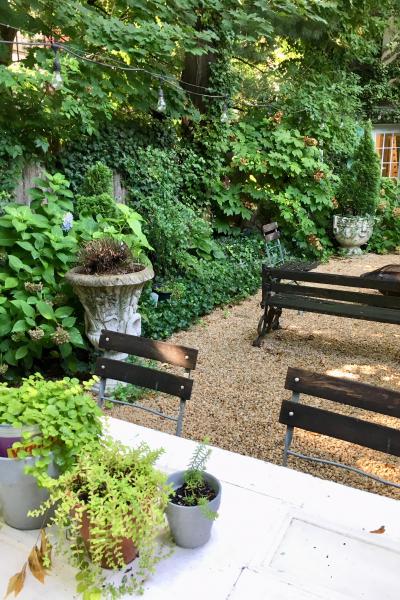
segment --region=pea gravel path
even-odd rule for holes
[[[184,436],[198,441],[207,435],[213,445],[275,463],[281,464],[284,427],[277,422],[281,401],[289,398],[290,393],[283,388],[288,366],[295,366],[400,390],[400,330],[398,326],[306,313],[300,316],[294,311],[284,311],[282,321],[283,329],[268,336],[261,349],[252,347],[251,343],[256,334],[256,327],[261,311],[259,307],[260,293],[236,305],[215,310],[190,329],[174,335],[170,341],[199,348],[198,366],[194,374],[195,383],[192,398],[187,407],[184,425]],[[307,432],[296,431],[294,448],[303,452],[348,463],[400,484],[400,460],[377,452]],[[400,498],[400,491],[333,467],[329,467],[290,458],[290,467],[377,493]],[[355,275],[387,264],[400,262],[400,257],[393,255],[379,256],[371,254],[352,259],[333,259],[316,270],[333,273]],[[167,432],[174,432],[174,424],[138,410],[116,405],[109,413],[113,416]],[[313,399],[312,404],[395,427],[400,427],[399,419],[376,415]],[[148,405],[167,411],[176,411],[177,400],[162,398],[149,398]]]

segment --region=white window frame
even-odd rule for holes
[[[378,154],[377,141],[377,136],[381,134],[396,134],[400,135],[400,124],[380,124],[375,126],[374,124],[372,134],[376,150]],[[384,164],[389,166],[389,172],[391,172],[393,163],[392,160],[392,156],[390,153],[390,161],[384,161],[384,149],[391,149],[391,146],[385,146],[385,143],[383,144],[381,156],[379,156],[381,165],[381,175],[383,174]],[[400,179],[400,146],[398,149],[398,160],[397,179]],[[393,179],[396,177],[390,177]]]

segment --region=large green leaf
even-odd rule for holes
[[[53,309],[51,305],[43,301],[39,301],[36,305],[37,309],[42,316],[46,319],[50,320],[55,319],[55,314]]]

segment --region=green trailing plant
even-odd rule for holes
[[[41,484],[52,485],[47,476],[47,469],[52,455],[58,468],[62,472],[72,468],[83,447],[100,436],[102,429],[100,417],[102,413],[93,397],[88,393],[94,383],[93,379],[81,384],[77,379],[65,378],[58,380],[46,380],[38,373],[22,380],[20,387],[9,387],[7,383],[0,383],[0,424],[18,427],[29,425],[38,425],[41,432],[30,437],[26,433],[22,442],[16,442],[12,449],[19,458],[33,455],[39,457],[31,471]]]
[[[342,174],[340,184],[337,190],[336,195],[339,213],[357,216],[372,216],[375,214],[377,205],[379,200],[380,174],[380,169],[379,160],[375,150],[374,144],[371,133],[371,123],[366,123],[363,133],[355,152],[352,160]]]
[[[208,446],[209,440],[206,438],[197,445],[190,462],[184,474],[184,482],[180,489],[172,493],[171,501],[184,506],[199,506],[204,515],[211,520],[217,518],[218,514],[208,508],[208,503],[216,496],[215,491],[210,488],[205,479],[204,475],[207,462],[212,450]]]
[[[167,504],[170,488],[166,484],[166,477],[153,466],[163,450],[152,451],[144,444],[135,449],[124,446],[119,442],[107,438],[98,443],[82,448],[76,464],[53,483],[50,498],[34,515],[45,514],[52,506],[56,510],[52,522],[56,524],[60,533],[55,550],[61,552],[66,552],[71,564],[78,569],[77,580],[77,592],[82,593],[84,598],[118,597],[124,594],[143,591],[143,582],[147,575],[153,572],[155,565],[165,554],[166,549],[160,546],[155,537],[164,526],[164,510]],[[123,545],[136,557],[137,566],[127,572]],[[105,565],[111,569],[120,571],[119,581],[109,579],[102,569]],[[65,530],[68,530],[68,545],[65,544]]]
[[[368,245],[368,250],[380,254],[386,254],[390,252],[400,253],[400,187],[397,181],[387,178],[382,178],[379,199],[377,206],[376,217],[376,226],[374,227],[373,234]]]

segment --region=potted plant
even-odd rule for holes
[[[97,348],[102,328],[134,335],[141,335],[141,320],[137,310],[138,303],[144,284],[154,277],[153,268],[135,260],[131,248],[131,243],[125,240],[123,235],[115,238],[115,232],[110,231],[86,243],[79,253],[77,266],[69,271],[65,277],[71,283],[85,310],[85,318],[86,334],[93,345]],[[126,354],[111,353],[111,357],[121,360],[126,359]],[[119,210],[124,209],[131,210],[123,205],[117,205]],[[138,220],[137,226],[141,227]]]
[[[342,175],[340,184],[336,194],[337,207],[341,214],[334,215],[333,228],[336,239],[344,250],[346,255],[358,255],[362,253],[360,246],[367,243],[372,234],[376,209],[379,199],[380,169],[378,157],[375,151],[371,131],[371,126],[369,122],[364,129],[363,134],[350,164]]]
[[[66,378],[56,381],[46,381],[41,375],[36,374],[22,380],[21,387],[9,387],[7,383],[0,383],[0,502],[4,519],[7,524],[18,529],[35,529],[40,527],[43,519],[27,517],[28,511],[36,508],[49,496],[46,488],[54,477],[72,466],[83,445],[98,437],[101,432],[101,412],[92,396],[86,392],[93,384],[93,379],[81,385],[77,379]]]
[[[172,535],[177,545],[186,548],[195,548],[203,545],[209,540],[213,522],[217,516],[221,498],[221,484],[215,477],[205,471],[205,466],[211,451],[207,445],[207,439],[198,445],[186,470],[173,473],[168,479],[168,483],[172,486],[173,490],[166,511],[168,521]]]
[[[153,569],[155,564],[165,555],[157,537],[161,529],[165,527],[164,510],[168,501],[169,487],[166,483],[166,477],[153,466],[162,450],[152,451],[144,444],[133,450],[110,438],[105,438],[99,443],[89,444],[81,453],[75,466],[53,482],[50,497],[34,515],[42,515],[54,507],[54,514],[51,523],[56,525],[60,533],[55,551],[66,551],[72,565],[79,570],[77,591],[88,595],[97,591],[111,597],[124,593],[140,592],[145,578]],[[120,581],[117,575],[107,574],[103,569],[120,570]],[[125,566],[135,560],[131,568]],[[65,541],[65,529],[68,534]]]

